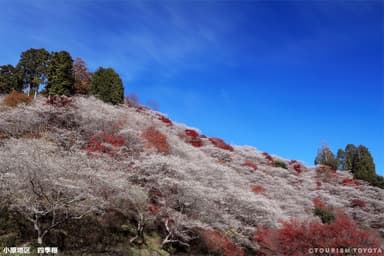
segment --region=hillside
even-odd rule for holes
[[[55,98],[50,101],[39,95],[31,104],[14,107],[0,106],[0,198],[2,205],[0,216],[0,247],[13,246],[57,246],[62,255],[253,255],[270,255],[255,236],[261,227],[276,229],[282,226],[281,221],[321,221],[313,212],[315,204],[336,213],[341,210],[357,223],[360,228],[376,235],[383,248],[384,226],[384,190],[353,179],[349,171],[335,171],[323,166],[308,167],[301,162],[268,154],[249,146],[231,146],[216,138],[209,138],[200,134],[198,130],[173,122],[160,113],[140,106],[110,105],[91,97]],[[306,255],[305,251],[289,255]]]

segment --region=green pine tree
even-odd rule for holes
[[[46,84],[47,80],[47,68],[50,55],[47,50],[43,49],[30,49],[21,53],[20,59],[16,67],[18,71],[20,77],[24,88],[28,88],[29,95],[31,95],[38,91],[40,84]]]
[[[16,68],[11,65],[2,65],[4,66],[0,66],[0,94],[5,94],[9,93],[13,90],[18,91],[22,91],[22,82],[18,73],[17,72]]]
[[[68,96],[74,93],[74,88],[73,65],[73,60],[68,52],[64,51],[58,52],[52,52],[48,67],[48,83],[46,89],[49,95],[64,95]]]
[[[91,81],[90,92],[98,98],[104,101],[109,103],[116,104],[123,103],[124,99],[124,89],[122,81],[119,75],[111,68],[106,68],[100,67],[92,76]]]

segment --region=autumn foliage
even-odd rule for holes
[[[251,189],[254,193],[258,194],[266,192],[266,190],[263,186],[259,185],[253,185],[251,188]]]
[[[186,129],[184,132],[184,134],[180,134],[179,137],[183,139],[186,143],[190,144],[195,147],[202,147],[203,145],[202,137],[197,131],[190,129]]]
[[[154,127],[151,126],[144,131],[142,136],[145,138],[148,143],[148,146],[156,149],[158,153],[167,154],[165,155],[169,154],[170,150],[169,144],[168,144],[166,136],[159,131]]]
[[[85,62],[80,58],[76,58],[73,63],[73,74],[75,81],[74,85],[75,89],[75,93],[82,94],[87,94],[89,90],[90,84],[90,78],[88,70]]]
[[[355,186],[359,186],[361,185],[359,181],[353,179],[347,178],[346,178],[342,180],[341,184],[344,185]]]
[[[11,93],[6,96],[3,102],[5,106],[12,107],[14,107],[18,105],[23,103],[25,104],[29,104],[32,100],[32,98],[26,94],[24,93],[13,91]]]
[[[218,148],[219,148],[230,151],[234,151],[234,148],[228,144],[223,140],[219,138],[213,137],[211,138],[209,138],[209,140],[212,144]]]
[[[249,167],[255,170],[257,170],[257,164],[250,160],[245,160],[243,164],[241,165]]]
[[[245,255],[245,251],[242,249],[237,248],[236,244],[234,243],[219,231],[215,230],[200,230],[199,233],[201,238],[209,253],[213,253],[218,255],[231,256],[241,256]]]
[[[375,248],[379,247],[379,241],[374,235],[367,231],[358,228],[356,224],[344,212],[339,212],[335,221],[328,224],[322,224],[318,221],[304,222],[300,222],[295,220],[282,222],[282,227],[278,229],[259,228],[255,236],[255,239],[261,247],[261,251],[267,255],[293,255],[297,256],[304,255],[308,255],[308,248]]]
[[[73,102],[73,100],[71,98],[58,96],[55,95],[50,97],[46,100],[46,104],[51,105],[57,107],[63,107],[72,106]]]
[[[92,137],[89,142],[85,149],[90,155],[95,156],[95,153],[106,153],[110,155],[111,156],[115,156],[121,147],[125,145],[125,139],[119,136],[113,135],[106,132],[103,132]]]
[[[159,118],[159,120],[166,124],[168,126],[173,126],[173,125],[172,121],[168,118],[164,116],[160,115]]]
[[[270,163],[270,165],[273,161],[273,157],[269,154],[267,152],[263,152],[262,154]]]

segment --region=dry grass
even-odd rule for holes
[[[5,97],[3,101],[3,104],[6,106],[11,107],[15,107],[19,105],[20,104],[27,104],[31,103],[32,99],[33,98],[24,93],[13,91]]]

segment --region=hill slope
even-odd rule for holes
[[[75,97],[70,102],[52,101],[48,104],[45,98],[39,96],[32,104],[11,108],[0,106],[0,182],[3,221],[0,225],[0,246],[14,246],[24,244],[35,246],[42,244],[56,246],[67,254],[77,255],[79,251],[97,255],[140,255],[183,254],[208,254],[231,255],[249,253],[253,256],[260,248],[254,237],[259,227],[277,228],[281,226],[280,222],[295,219],[301,221],[320,220],[313,214],[314,200],[320,199],[332,210],[342,209],[364,229],[373,229],[384,234],[384,190],[369,186],[361,181],[356,183],[348,171],[333,171],[325,167],[306,167],[302,163],[268,155],[250,146],[230,146],[221,140],[200,135],[197,130],[174,123],[159,113],[142,107],[116,106],[108,105],[94,98]]]

